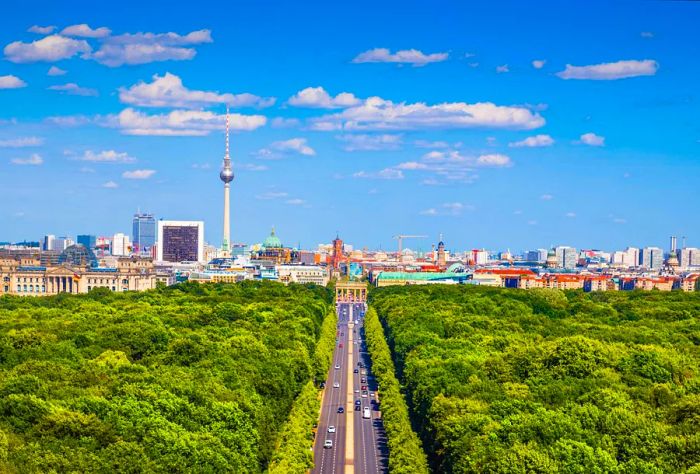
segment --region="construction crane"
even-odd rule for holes
[[[429,236],[423,235],[397,235],[392,237],[394,238],[392,239],[397,239],[398,241],[398,260],[400,264],[402,261],[403,239],[414,238],[426,238]]]

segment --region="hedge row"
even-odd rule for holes
[[[404,398],[400,390],[400,385],[395,375],[394,366],[381,324],[375,310],[371,307],[365,315],[365,332],[368,348],[372,361],[372,370],[378,381],[382,416],[385,429],[387,434],[389,451],[389,471],[393,474],[415,474],[428,473],[427,460],[419,439],[411,427],[407,406]]]
[[[335,343],[337,320],[336,312],[330,312],[326,317],[322,325],[321,334],[314,353],[313,362],[313,372],[316,380],[309,381],[300,393],[293,405],[288,419],[283,427],[269,467],[269,474],[303,473],[313,468],[313,448],[314,438],[312,432],[314,425],[318,419],[320,408],[319,390],[316,385],[316,381],[324,379],[331,364]]]

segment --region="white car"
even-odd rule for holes
[[[336,369],[340,369],[340,365],[335,365],[335,369],[338,370]]]
[[[324,443],[324,448],[332,448],[333,446],[333,441],[329,439],[326,439]]]
[[[354,392],[355,393],[359,393],[359,389],[355,389]]]
[[[333,387],[334,388],[339,388],[340,386],[339,382],[334,382]]]
[[[329,426],[327,431],[329,432],[327,433],[335,433],[336,431],[336,430],[335,426],[331,425],[332,426]]]

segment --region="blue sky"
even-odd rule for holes
[[[431,238],[408,245],[425,249],[442,233],[450,249],[482,248],[519,250],[561,244],[592,248],[656,245],[667,247],[668,235],[688,236],[688,244],[700,246],[700,185],[700,127],[697,116],[700,69],[700,4],[693,2],[493,2],[479,7],[458,2],[304,2],[200,2],[196,8],[171,2],[124,2],[121,8],[96,7],[93,2],[16,2],[5,11],[0,32],[0,175],[0,240],[38,239],[41,235],[130,232],[130,217],[138,207],[168,219],[204,220],[207,241],[220,244],[223,187],[217,176],[223,155],[225,103],[231,104],[233,129],[231,154],[236,177],[232,186],[232,238],[249,244],[263,239],[273,224],[285,244],[310,247],[339,235],[357,246],[395,248],[395,233],[429,234]]]

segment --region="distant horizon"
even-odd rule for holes
[[[231,241],[261,242],[274,224],[283,242],[291,246],[339,236],[356,247],[396,249],[395,234],[427,234],[427,249],[442,233],[449,248],[524,251],[556,245],[608,250],[652,246],[667,250],[670,235],[688,238],[687,246],[700,247],[700,221],[693,210],[700,207],[700,127],[697,123],[700,68],[698,58],[700,2],[650,2],[643,4],[514,2],[439,5],[416,1],[377,3],[361,0],[349,7],[338,4],[241,3],[196,8],[160,0],[146,4],[126,1],[117,9],[77,0],[61,4],[43,0],[7,9],[0,37],[0,155],[0,239],[15,241],[47,234],[77,236],[75,229],[91,229],[96,236],[130,231],[131,210],[148,209],[159,218],[204,221],[207,241],[219,247],[222,239],[223,185],[218,176],[224,154],[224,116],[230,105],[232,130]],[[139,17],[132,16],[129,6],[138,6]]]

